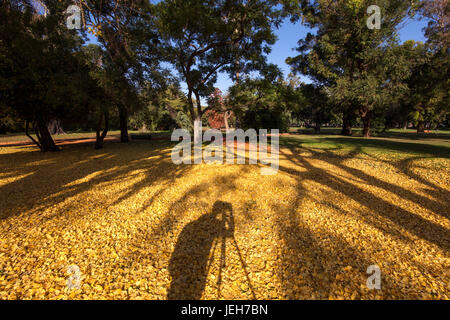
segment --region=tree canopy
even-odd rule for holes
[[[331,121],[342,123],[342,134],[351,135],[353,127],[361,122],[365,138],[370,136],[372,127],[406,126],[411,121],[420,132],[447,121],[449,113],[448,74],[449,5],[447,1],[359,0],[286,0],[282,1],[236,0],[167,0],[155,2],[139,0],[92,1],[88,0],[35,1],[13,0],[0,3],[0,19],[5,22],[0,26],[0,131],[24,129],[31,139],[44,151],[58,151],[52,137],[52,124],[94,130],[97,134],[96,148],[100,148],[110,128],[120,128],[122,142],[129,142],[128,126],[138,129],[165,130],[182,127],[190,130],[203,119],[213,117],[228,129],[232,126],[245,128],[271,126],[284,130],[295,122],[314,126],[316,131]],[[277,39],[275,31],[287,17],[311,30],[304,38],[298,39],[297,55],[287,59],[293,73],[285,77],[277,66],[268,62],[268,56]],[[412,16],[427,19],[426,43],[410,41],[399,43],[398,30],[407,18]],[[80,30],[67,28],[67,8],[74,4],[80,13]],[[216,88],[219,74],[227,74],[234,84],[227,93]],[[373,4],[380,8],[380,28],[367,26]],[[305,84],[296,75],[306,76],[313,81]]]

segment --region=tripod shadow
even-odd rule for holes
[[[179,237],[169,263],[169,270],[172,280],[167,296],[169,300],[200,300],[205,287],[208,274],[214,255],[217,245],[221,242],[221,256],[219,278],[218,284],[220,288],[222,268],[225,263],[226,247],[225,242],[227,237],[234,239],[234,222],[232,205],[228,202],[216,201],[213,206],[212,212],[202,216],[198,219],[186,225],[182,231]]]

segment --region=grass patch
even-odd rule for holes
[[[378,137],[368,138],[350,137],[326,135],[292,135],[280,137],[280,145],[296,147],[296,145],[300,146],[323,149],[354,150],[358,152],[370,154],[393,154],[417,155],[425,157],[433,156],[446,158],[450,158],[450,140],[445,140],[431,141],[423,139],[402,139]]]

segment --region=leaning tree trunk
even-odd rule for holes
[[[348,115],[349,114],[344,114],[343,119],[343,125],[341,133],[341,135],[348,136],[352,136],[352,116]]]
[[[56,146],[56,145],[48,129],[47,123],[45,121],[42,116],[38,115],[37,117],[36,115],[33,125],[36,135],[38,139],[38,146],[41,150],[43,152],[53,152],[61,150]]]
[[[105,111],[104,114],[100,114],[98,123],[96,131],[96,138],[95,149],[99,149],[103,148],[103,143],[108,131],[109,127],[109,115],[108,111]],[[102,123],[103,117],[105,121],[105,125],[103,130],[100,134]]]
[[[127,143],[129,142],[128,127],[128,115],[127,111],[125,107],[119,107],[119,117],[121,136],[120,141],[123,143]]]
[[[425,131],[425,125],[424,121],[419,121],[418,125],[417,126],[417,133],[424,133]]]

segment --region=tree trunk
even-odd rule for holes
[[[202,124],[201,117],[197,117],[194,121],[194,144],[201,144],[202,142]]]
[[[407,130],[408,126],[408,121],[405,121],[403,124],[403,130]]]
[[[344,114],[343,119],[343,125],[341,133],[341,135],[348,136],[352,136],[352,117],[346,114]]]
[[[320,133],[321,127],[321,123],[317,121],[315,122],[314,131],[316,133]]]
[[[225,127],[227,134],[229,131],[229,124],[228,119],[230,119],[232,114],[231,111],[226,111],[224,114],[224,121]]]
[[[129,142],[128,127],[128,116],[127,111],[125,107],[119,107],[119,119],[120,125],[121,137],[120,141],[123,143],[127,143]]]
[[[368,112],[363,116],[361,116],[361,117],[363,124],[363,137],[367,138],[370,137],[370,130],[371,120],[371,116],[369,112]]]
[[[418,125],[417,126],[417,133],[424,133],[425,131],[425,126],[424,121],[419,121]]]
[[[25,132],[26,136],[30,138],[33,142],[34,143],[42,150],[40,143],[33,138],[29,133],[29,122],[30,121],[26,120],[25,125]]]
[[[95,149],[99,149],[103,148],[103,143],[108,131],[109,127],[109,115],[108,111],[105,111],[104,114],[100,114],[99,119],[99,120],[96,131],[96,138]],[[105,125],[102,133],[100,134],[102,123],[103,117],[105,120]]]
[[[58,134],[56,135],[61,135],[66,133],[62,130],[61,121],[57,119],[53,119],[49,121],[48,125],[48,129],[51,135]]]
[[[60,150],[56,145],[53,139],[48,130],[47,124],[44,120],[39,114],[35,119],[34,124],[34,129],[39,141],[39,146],[42,152],[51,152],[60,151]]]

